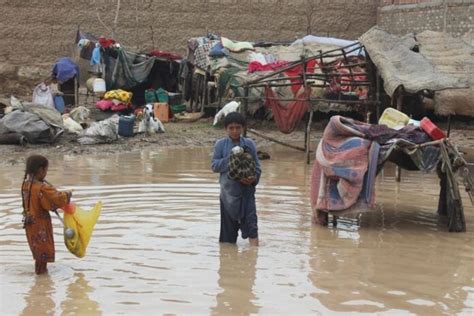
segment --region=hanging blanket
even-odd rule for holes
[[[146,80],[152,69],[155,61],[155,57],[146,57],[133,53],[124,51],[122,48],[117,51],[118,55],[112,77],[112,87],[117,88],[132,88]]]
[[[300,76],[302,74],[303,70],[303,65],[299,64],[285,71],[285,75],[292,77]],[[303,80],[301,79],[292,79],[290,80],[293,85],[291,87],[292,90],[295,95],[299,90],[300,89],[302,84],[303,84]],[[314,73],[315,69],[318,65],[315,59],[312,60],[308,61],[306,65],[306,73]]]
[[[355,121],[341,116],[332,116],[317,149],[316,158],[313,166],[311,184],[311,201],[313,210],[322,210],[339,211],[348,209],[360,201],[365,203],[371,208],[374,204],[374,182],[380,145],[365,138],[364,133],[355,128]]]
[[[275,121],[277,126],[281,132],[286,133],[290,133],[295,129],[297,124],[302,118],[309,109],[309,103],[308,99],[311,93],[311,89],[307,88],[305,91],[298,96],[296,101],[290,102],[287,107],[280,104],[274,91],[269,87],[265,87],[265,105],[271,108],[273,112]]]

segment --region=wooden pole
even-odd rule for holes
[[[206,70],[204,77],[204,81],[202,85],[202,88],[203,90],[201,94],[202,95],[201,110],[201,111],[199,112],[204,113],[204,110],[206,103],[205,101],[207,93],[207,72]]]
[[[378,71],[378,70],[375,71],[376,79],[376,112],[377,124],[381,114],[381,110],[380,105],[381,107],[380,100],[380,75]]]
[[[249,85],[245,85],[244,88],[244,97],[241,111],[245,119],[247,119],[248,100],[250,91]],[[247,127],[244,127],[244,132],[243,134],[245,138],[247,135]]]
[[[397,106],[397,110],[401,111],[402,109],[402,103],[403,95],[401,89],[398,89],[397,98],[396,102]],[[396,167],[395,174],[396,182],[401,182],[401,167],[397,165]]]
[[[305,152],[305,148],[285,143],[274,138],[263,134],[260,132],[254,129],[248,129],[248,133],[249,132],[262,138],[276,143],[280,145],[288,147],[294,149],[304,152]]]
[[[309,164],[310,156],[310,132],[313,113],[312,106],[310,100],[311,96],[309,94],[308,97],[306,101],[309,105],[310,109],[310,114],[308,118],[307,125],[305,129],[305,142],[304,147],[305,149],[306,163]],[[305,57],[306,56],[301,56],[301,61],[303,65],[302,70],[302,74],[303,82],[305,93],[308,88],[307,75],[306,77],[307,67],[307,63]]]
[[[307,87],[306,74],[306,65],[305,58],[302,54],[300,57],[302,65],[302,72],[301,76],[303,80],[303,84],[305,91]],[[308,148],[307,145],[308,143],[307,138],[308,140],[307,128],[305,128],[304,143],[305,152],[307,152]]]
[[[311,153],[310,146],[310,141],[311,125],[313,117],[313,113],[314,113],[312,106],[310,104],[311,108],[311,109],[307,126],[306,133],[307,135],[306,140],[307,142],[305,146],[306,148],[306,163],[309,164],[310,162],[310,151]]]
[[[447,133],[447,137],[451,136],[450,135],[451,127],[451,114],[449,114],[448,119]]]
[[[77,76],[75,76],[74,79],[74,92],[75,104],[73,105],[78,105],[79,103],[78,83]]]

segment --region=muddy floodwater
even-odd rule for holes
[[[19,191],[24,164],[3,165],[0,171],[0,241],[1,315],[154,315],[158,314],[201,315],[263,314],[268,315],[326,315],[356,313],[368,314],[469,315],[474,314],[474,212],[465,193],[463,195],[468,233],[448,233],[445,224],[439,222],[436,213],[439,185],[435,174],[403,173],[401,185],[394,181],[394,167],[388,166],[377,178],[378,210],[353,219],[343,219],[337,227],[312,226],[309,199],[310,167],[303,163],[304,155],[276,146],[268,149],[273,159],[263,161],[263,175],[256,194],[261,244],[258,249],[249,247],[247,241],[239,240],[236,246],[218,244],[219,225],[218,176],[209,171],[211,148],[183,149],[152,149],[142,152],[86,156],[50,155],[49,181],[64,189],[74,189],[73,201],[87,209],[100,199],[105,204],[85,258],[79,259],[68,252],[63,242],[61,222],[53,215],[56,247],[56,262],[49,265],[49,275],[35,276],[33,262],[21,224],[21,203]]]

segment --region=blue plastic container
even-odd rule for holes
[[[134,135],[134,130],[135,116],[131,115],[133,116],[121,116],[119,119],[118,129],[118,133],[120,136],[127,137],[133,137]]]
[[[54,98],[54,104],[56,109],[59,113],[63,114],[65,109],[65,103],[63,97],[60,95],[55,95]]]

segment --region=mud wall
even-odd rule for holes
[[[474,0],[382,0],[377,16],[377,25],[393,34],[404,35],[410,32],[421,32],[425,30],[444,31],[451,34],[456,37],[463,36],[473,31],[474,21]],[[471,33],[471,39],[474,34]]]
[[[308,28],[314,34],[351,39],[355,39],[376,23],[377,0],[197,0],[121,0],[120,9],[114,37],[127,47],[134,50],[145,50],[153,47],[182,53],[186,51],[187,38],[204,35],[208,32],[215,32],[230,38],[240,40],[292,40],[307,34]],[[109,36],[113,27],[117,0],[0,0],[2,15],[0,22],[0,76],[15,73],[19,76],[41,77],[57,58],[71,55],[76,31],[78,26],[83,30],[99,35]]]

